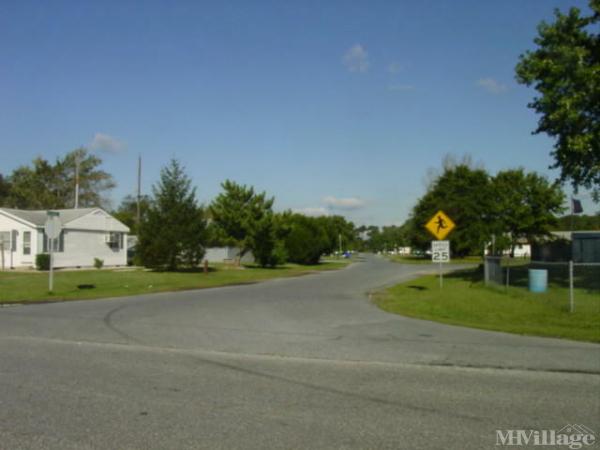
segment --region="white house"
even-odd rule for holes
[[[85,208],[81,209],[71,209],[57,210],[62,226],[60,237],[54,241],[54,267],[81,267],[92,266],[95,258],[103,259],[105,266],[123,266],[127,264],[127,236],[129,228],[100,208]],[[4,246],[0,245],[0,252],[6,268],[34,267],[36,254],[48,252],[48,241],[44,232],[44,226],[47,219],[47,210],[35,211],[0,208],[0,241],[4,241]]]

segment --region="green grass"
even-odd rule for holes
[[[439,280],[437,276],[425,276],[393,287],[375,295],[374,300],[378,306],[387,311],[411,317],[436,321],[449,324],[528,335],[554,337],[585,341],[600,342],[600,290],[595,281],[586,285],[589,289],[575,289],[575,312],[570,313],[568,290],[561,282],[550,284],[548,292],[541,294],[530,293],[525,287],[494,288],[483,286],[481,269],[462,270],[444,277],[444,289],[439,289]]]
[[[431,258],[428,256],[410,256],[394,255],[390,255],[388,258],[393,262],[409,264],[432,264]],[[481,264],[483,261],[480,256],[469,256],[461,258],[451,258],[450,264]]]
[[[126,270],[92,270],[56,271],[54,278],[54,290],[51,295],[48,291],[48,273],[34,272],[0,272],[0,303],[29,303],[45,301],[74,300],[124,296],[160,292],[207,288],[228,285],[252,283],[273,278],[297,276],[317,271],[333,270],[345,267],[351,261],[345,260],[327,261],[317,265],[305,266],[290,264],[272,269],[265,269],[254,266],[244,266],[240,268],[224,265],[212,265],[209,273],[197,272],[157,272],[138,269]],[[78,285],[94,285],[92,289],[79,289]]]

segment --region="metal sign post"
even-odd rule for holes
[[[445,240],[443,241],[440,240],[436,241],[432,241],[431,245],[432,257],[432,263],[439,263],[439,270],[440,290],[443,286],[443,279],[442,264],[450,262],[450,245],[449,241]]]
[[[53,282],[54,278],[53,273],[53,268],[54,264],[53,259],[53,255],[54,239],[52,238],[48,238],[49,250],[49,292],[53,292]]]
[[[1,261],[1,268],[3,272],[5,269],[5,263],[4,244],[4,237],[2,233],[0,233],[0,241]]]
[[[46,221],[44,229],[46,236],[48,240],[49,250],[49,292],[53,292],[53,280],[54,258],[53,256],[55,240],[59,237],[62,230],[62,224],[59,217],[59,212],[53,211],[48,211],[47,214],[48,217]]]

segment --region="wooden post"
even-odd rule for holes
[[[203,269],[204,273],[207,274],[208,272],[208,260],[206,259],[204,260]]]

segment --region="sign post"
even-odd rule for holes
[[[1,261],[1,268],[3,272],[5,269],[5,259],[4,248],[5,244],[4,233],[0,232],[0,241]]]
[[[59,237],[62,230],[62,224],[59,217],[59,212],[53,211],[48,211],[44,229],[46,236],[48,240],[49,252],[49,292],[53,292],[53,267],[54,265],[53,256],[55,239]]]
[[[442,264],[450,262],[450,248],[449,241],[445,240],[441,241],[432,241],[431,245],[432,255],[432,262],[435,263],[437,262],[439,265],[439,270],[440,288],[443,288],[443,283]]]
[[[442,264],[450,262],[450,244],[448,240],[443,240],[454,228],[456,225],[441,209],[426,223],[425,227],[437,240],[431,242],[432,263],[439,263],[439,272],[440,290],[443,286],[443,279]]]

